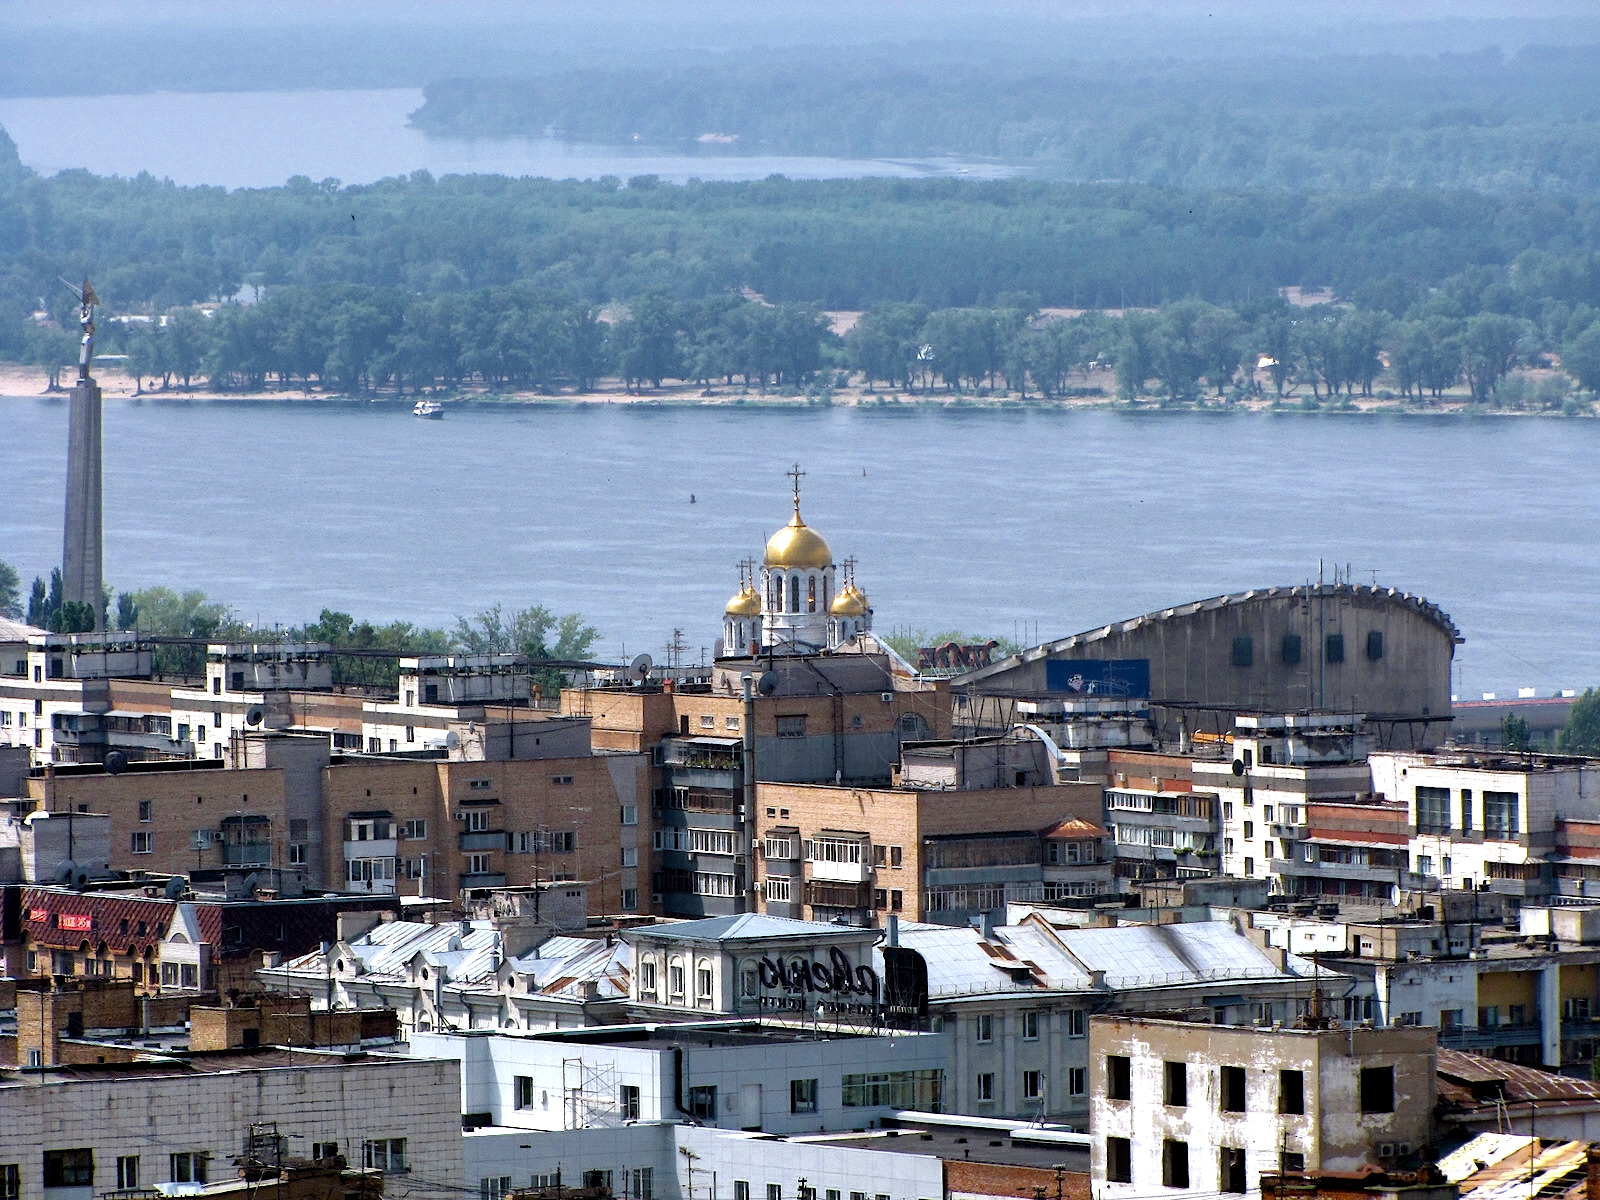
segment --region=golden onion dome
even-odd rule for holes
[[[865,615],[868,609],[867,597],[852,583],[846,584],[833,600],[829,610],[831,615],[841,617],[857,617]]]
[[[801,518],[797,507],[792,520],[769,539],[764,553],[764,565],[769,568],[807,568],[822,569],[832,565],[831,551],[825,539],[805,524]]]
[[[725,610],[726,615],[738,617],[752,617],[759,616],[761,611],[760,597],[753,587],[747,584],[728,601]]]

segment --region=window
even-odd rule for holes
[[[980,1043],[993,1042],[993,1014],[980,1014],[974,1018],[974,1028],[975,1040]]]
[[[339,1143],[335,1140],[325,1142],[311,1142],[311,1152],[310,1156],[312,1160],[319,1160],[336,1157],[339,1153]]]
[[[767,1200],[782,1200],[782,1188],[780,1184],[767,1183],[766,1188],[766,1192]]]
[[[1187,1106],[1187,1088],[1186,1063],[1169,1061],[1164,1063],[1164,1104],[1171,1106]]]
[[[638,1120],[640,1116],[640,1087],[633,1085],[622,1085],[620,1089],[620,1101],[619,1106],[622,1120]]]
[[[733,830],[725,830],[701,828],[690,828],[689,833],[689,847],[690,852],[726,855],[732,855],[735,851],[735,836]]]
[[[1086,1093],[1086,1068],[1074,1067],[1068,1069],[1068,1094],[1072,1096],[1080,1096]]]
[[[493,781],[489,779],[475,779],[468,781],[468,786],[469,790],[490,790],[493,786]]]
[[[765,881],[765,898],[770,902],[789,902],[792,897],[791,879],[787,877],[768,876]]]
[[[534,1106],[534,1082],[531,1076],[515,1075],[514,1080],[514,1105],[517,1110],[530,1109]]]
[[[1281,653],[1282,662],[1286,665],[1296,665],[1301,661],[1302,653],[1302,640],[1300,636],[1295,634],[1285,634],[1282,640]]]
[[[413,726],[409,725],[405,727],[405,741],[411,743],[415,741],[415,727]]]
[[[1519,798],[1516,792],[1485,791],[1482,798],[1484,834],[1486,838],[1504,840],[1516,839],[1519,834]]]
[[[1232,639],[1232,653],[1231,657],[1232,665],[1239,667],[1250,667],[1253,663],[1253,640],[1248,636],[1239,636]]]
[[[640,991],[652,993],[656,990],[657,974],[657,966],[653,960],[645,959],[639,963]]]
[[[91,1148],[45,1150],[43,1157],[43,1183],[45,1187],[88,1187],[93,1185],[93,1152]]]
[[[995,1099],[994,1092],[994,1074],[990,1072],[983,1072],[978,1074],[977,1078],[976,1099],[980,1102],[991,1102]]]
[[[713,1085],[696,1085],[689,1088],[689,1106],[690,1116],[703,1121],[710,1121],[716,1118],[717,1087]]]
[[[476,875],[491,873],[491,856],[485,853],[468,854],[468,873]]]
[[[1028,1010],[1021,1013],[1022,1034],[1023,1040],[1038,1040],[1040,1024],[1039,1019],[1040,1015],[1037,1010]]]
[[[1384,646],[1384,639],[1382,631],[1373,630],[1368,632],[1366,640],[1366,656],[1369,661],[1378,661],[1383,658]]]
[[[806,717],[802,715],[788,715],[776,717],[776,735],[780,738],[800,738],[805,736]]]
[[[1448,788],[1419,786],[1415,789],[1416,827],[1418,833],[1444,834],[1450,832],[1450,793]],[[1488,816],[1486,807],[1485,819],[1487,825]]]
[[[1086,1014],[1085,1010],[1072,1009],[1066,1013],[1068,1037],[1076,1038],[1086,1036]]]
[[[669,993],[674,996],[682,996],[685,989],[685,978],[683,966],[672,963],[669,967]]]
[[[699,967],[696,972],[697,980],[697,997],[701,999],[710,999],[713,991],[713,973],[709,967]]]
[[[557,775],[551,777],[551,784],[557,786],[570,786],[574,784],[574,776],[570,775]]]
[[[1221,1071],[1221,1110],[1227,1112],[1246,1112],[1246,1075],[1244,1067],[1234,1066],[1222,1066]]]
[[[842,1103],[844,1107],[889,1107],[927,1112],[940,1112],[942,1103],[943,1070],[923,1069],[846,1075],[842,1079]]]
[[[425,840],[428,836],[426,819],[413,819],[404,822],[400,827],[399,837],[404,840]]]
[[[0,1164],[0,1200],[19,1200],[20,1194],[20,1164]]]
[[[903,865],[903,847],[897,845],[889,847],[889,864],[891,868],[901,868]]]
[[[1105,1142],[1105,1161],[1106,1177],[1109,1182],[1132,1183],[1131,1156],[1131,1143],[1129,1139],[1120,1137],[1106,1137]]]
[[[715,719],[714,715],[708,714],[701,714],[700,719],[700,724],[702,728],[710,729],[715,728]]]
[[[215,831],[211,829],[196,829],[191,831],[191,849],[198,851],[210,849],[212,845]]]
[[[1283,1114],[1301,1114],[1305,1113],[1304,1102],[1304,1077],[1302,1071],[1285,1069],[1279,1071],[1279,1100],[1278,1111]]]
[[[1433,856],[1429,855],[1419,855],[1417,861],[1418,865],[1417,869],[1419,874],[1428,875],[1433,875],[1435,865]]]
[[[631,1182],[632,1192],[632,1200],[652,1200],[653,1194],[653,1167],[648,1167],[635,1168],[625,1173],[625,1179]],[[746,1185],[746,1193],[742,1200],[748,1200],[748,1185]]]
[[[1220,1147],[1219,1182],[1221,1192],[1242,1194],[1247,1191],[1246,1176],[1246,1157],[1243,1148]]]
[[[766,859],[785,861],[795,859],[795,839],[785,836],[769,836],[765,840],[764,851]]]
[[[1163,1186],[1175,1188],[1189,1188],[1188,1146],[1186,1142],[1166,1138],[1163,1147]]]
[[[480,1177],[479,1194],[479,1200],[503,1200],[511,1190],[511,1176],[492,1177]]]
[[[288,861],[290,865],[305,865],[307,861],[307,845],[303,843],[291,843],[288,847]]]
[[[1254,836],[1253,821],[1245,821],[1243,824],[1243,837],[1247,840],[1252,840]]]
[[[467,832],[480,832],[489,831],[491,827],[491,812],[486,808],[472,808],[466,810],[464,814]]]
[[[1453,858],[1450,856],[1444,856],[1442,860],[1443,876],[1448,877],[1453,876]]]
[[[374,1169],[390,1173],[404,1172],[407,1168],[406,1163],[406,1138],[380,1138],[363,1141],[363,1168]]]
[[[152,820],[152,802],[148,800],[142,800],[138,802],[138,820],[141,822],[148,822]]]
[[[180,1152],[170,1154],[170,1180],[175,1183],[201,1183],[208,1182],[208,1155],[203,1152]]]
[[[818,1079],[811,1079],[795,1079],[790,1081],[790,1099],[791,1113],[796,1114],[817,1113]]]
[[[626,888],[622,890],[622,908],[630,912],[638,909],[638,889],[634,888]]]
[[[1131,1068],[1130,1059],[1126,1056],[1114,1055],[1106,1057],[1107,1098],[1113,1100],[1131,1101]]]
[[[1342,634],[1328,634],[1325,638],[1325,662],[1332,664],[1338,664],[1344,662],[1344,640]]]
[[[748,1181],[739,1180],[735,1180],[733,1185],[734,1193],[734,1200],[750,1200],[750,1185]]]
[[[902,890],[895,889],[891,889],[889,898],[891,910],[897,912],[902,911],[904,903],[904,894]]]
[[[135,854],[148,854],[153,852],[152,834],[148,831],[137,831],[131,834],[131,852]]]
[[[1039,1100],[1042,1095],[1042,1073],[1037,1070],[1025,1070],[1022,1077],[1023,1091],[1023,1099],[1028,1100]]]
[[[1243,869],[1243,875],[1246,877],[1252,877],[1254,874],[1254,858],[1248,856],[1244,858]]]
[[[607,1195],[611,1193],[613,1178],[613,1171],[609,1169],[588,1169],[583,1172],[581,1178],[583,1187],[600,1191]]]
[[[1280,1155],[1280,1170],[1284,1173],[1303,1173],[1305,1169],[1305,1157],[1303,1152],[1282,1151]]]
[[[1361,1068],[1359,1082],[1359,1105],[1361,1113],[1389,1113],[1394,1111],[1394,1068],[1390,1066]]]
[[[638,823],[638,810],[636,805],[622,805],[620,808],[620,824],[624,826],[636,826]]]
[[[117,1161],[117,1189],[122,1190],[130,1190],[139,1188],[140,1169],[140,1156],[118,1156]],[[6,1193],[0,1188],[0,1196],[7,1195],[14,1195],[14,1193]]]

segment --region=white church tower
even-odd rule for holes
[[[726,604],[723,639],[728,654],[748,654],[752,652],[809,653],[836,648],[871,627],[871,609],[866,597],[854,584],[853,560],[847,562],[845,588],[836,589],[836,568],[827,541],[803,521],[800,511],[800,481],[804,475],[797,463],[789,473],[793,481],[793,514],[790,521],[768,540],[758,574],[753,563],[742,566],[739,592]]]

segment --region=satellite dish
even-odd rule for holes
[[[629,670],[630,676],[634,679],[642,681],[648,678],[654,662],[648,653],[641,653],[632,660]]]
[[[57,867],[53,875],[54,882],[63,883],[71,883],[78,866],[72,859],[64,859]]]
[[[264,709],[257,704],[246,711],[245,720],[248,725],[257,726],[261,724],[265,717]]]
[[[1234,759],[1231,766],[1232,774],[1236,776],[1243,776],[1245,772],[1245,766],[1242,759]]]
[[[461,739],[459,733],[454,730],[449,730],[444,739],[444,745],[448,751],[454,751],[459,747]]]
[[[167,880],[164,889],[164,896],[169,899],[178,899],[187,889],[187,879],[180,875],[174,875]]]
[[[762,695],[771,695],[776,691],[779,681],[776,673],[770,670],[763,673],[759,678],[756,685],[758,692]]]
[[[104,759],[103,766],[105,773],[116,776],[126,770],[129,761],[127,755],[119,750],[112,750],[107,753]]]

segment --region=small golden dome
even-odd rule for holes
[[[748,583],[734,596],[728,602],[725,609],[725,615],[740,617],[751,617],[760,616],[761,604],[759,595]]]
[[[868,609],[867,597],[851,582],[845,585],[832,602],[829,610],[831,615],[841,617],[855,617],[864,616]]]
[[[769,568],[807,568],[822,569],[832,565],[831,551],[824,538],[804,523],[797,508],[790,522],[771,537],[765,549],[764,565]]]

